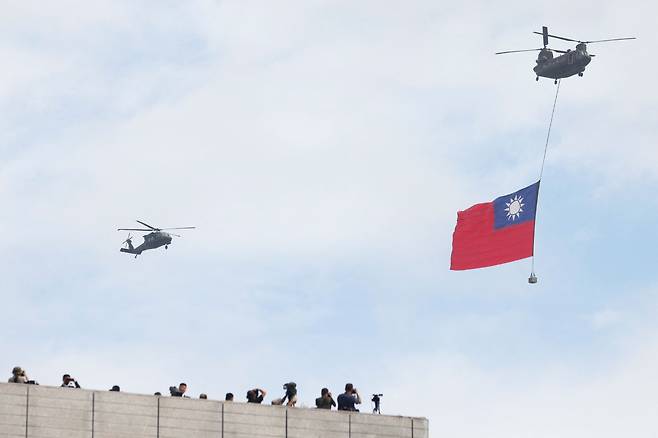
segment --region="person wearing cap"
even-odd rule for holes
[[[28,382],[28,377],[27,377],[25,372],[22,368],[17,366],[12,369],[12,376],[13,377],[9,378],[8,383],[20,383],[24,384]]]

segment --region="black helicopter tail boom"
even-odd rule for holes
[[[132,244],[130,248],[120,248],[120,251],[126,253],[138,255],[139,255],[143,252],[140,250],[138,250],[132,247]]]

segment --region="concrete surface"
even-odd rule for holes
[[[2,383],[0,387],[0,438],[265,438],[428,438],[428,421],[423,418],[415,418],[276,406],[154,396],[102,391]]]

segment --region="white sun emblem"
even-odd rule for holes
[[[507,208],[504,209],[507,213],[507,220],[511,219],[514,220],[520,217],[520,213],[524,211],[522,207],[526,204],[523,203],[523,198],[517,195],[513,198],[511,198],[509,203],[506,203]]]

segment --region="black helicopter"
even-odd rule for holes
[[[197,227],[156,228],[141,221],[137,220],[137,222],[148,228],[146,229],[139,229],[131,228],[129,229],[119,228],[118,231],[135,231],[150,232],[143,236],[144,242],[135,248],[132,243],[132,237],[129,232],[128,238],[122,244],[127,244],[127,248],[120,248],[120,251],[126,253],[135,254],[135,258],[143,252],[143,251],[158,248],[164,245],[166,250],[173,240],[172,236],[181,237],[180,235],[165,232],[164,230],[171,230],[194,229]]]
[[[536,74],[536,80],[538,81],[540,76],[554,79],[556,84],[559,79],[569,77],[578,74],[581,78],[587,65],[591,62],[591,58],[595,56],[587,52],[587,44],[605,42],[637,39],[634,37],[616,38],[610,39],[587,41],[582,41],[548,34],[548,28],[544,25],[541,32],[532,32],[543,36],[543,48],[497,52],[496,55],[501,54],[536,51],[540,52],[536,61],[537,65],[533,69]],[[548,48],[549,37],[577,43],[575,50],[568,50],[566,51]],[[553,52],[561,53],[561,55],[554,57]]]

